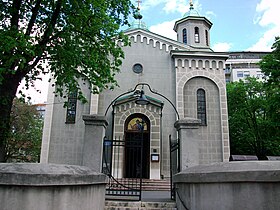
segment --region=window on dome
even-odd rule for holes
[[[195,42],[198,43],[200,42],[199,37],[199,28],[197,27],[195,27],[195,35],[194,33],[195,37]]]
[[[183,32],[183,43],[186,44],[187,44],[187,31],[184,27],[182,34]]]

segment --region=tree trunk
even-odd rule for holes
[[[10,133],[10,115],[14,97],[16,96],[16,92],[20,82],[20,78],[15,78],[14,75],[7,75],[3,77],[5,78],[4,79],[0,85],[0,162],[5,162],[6,160],[6,143]]]

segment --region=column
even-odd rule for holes
[[[199,163],[199,139],[200,135],[199,128],[200,123],[201,123],[199,119],[189,118],[185,118],[179,120],[175,122],[174,126],[177,130],[180,143],[180,170],[182,171],[192,166],[200,164]]]
[[[90,168],[93,169],[98,172],[101,172],[102,167],[103,145],[103,139],[105,135],[105,131],[108,124],[108,122],[105,116],[95,115],[84,115],[83,118],[85,125],[84,143],[83,148],[83,160],[82,165]]]

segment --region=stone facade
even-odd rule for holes
[[[212,23],[204,17],[187,16],[176,22],[174,28],[178,34],[178,41],[172,40],[141,28],[132,28],[124,32],[130,37],[131,46],[123,48],[125,55],[121,68],[121,72],[115,76],[119,86],[112,91],[106,90],[97,95],[91,94],[85,86],[83,90],[89,102],[88,104],[77,103],[76,119],[74,124],[65,124],[66,110],[63,106],[63,100],[54,96],[52,87],[49,92],[49,101],[51,105],[47,106],[41,160],[43,162],[75,164],[79,165],[83,163],[84,156],[83,151],[85,140],[85,125],[81,116],[91,114],[106,115],[108,123],[105,135],[108,139],[120,138],[126,141],[127,135],[127,122],[134,116],[143,117],[149,122],[148,139],[150,145],[146,147],[148,154],[149,178],[169,177],[170,166],[169,135],[174,139],[178,134],[173,124],[179,119],[190,118],[198,118],[198,112],[197,91],[202,88],[205,92],[206,106],[205,104],[206,124],[200,125],[194,130],[196,138],[197,152],[196,159],[184,166],[206,163],[228,161],[229,155],[229,143],[227,115],[227,106],[224,71],[227,55],[213,52],[209,46],[210,30]],[[148,105],[136,105],[131,92],[134,88],[137,92],[144,91],[146,96],[153,102]],[[121,174],[126,163],[123,151],[120,155],[119,166],[114,170]],[[189,38],[187,43],[183,43],[182,30],[187,29]],[[151,161],[151,154],[159,155],[159,162]],[[142,66],[142,71],[136,73],[133,69],[136,64]],[[199,43],[191,34],[199,32]],[[187,146],[183,153],[193,154]],[[184,141],[188,136],[180,136],[180,141]],[[118,98],[123,93],[124,97]],[[174,108],[178,111],[178,116]],[[142,83],[146,85],[137,85]]]

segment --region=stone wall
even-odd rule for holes
[[[42,164],[0,164],[0,196],[1,210],[73,210],[81,209],[84,210],[103,210],[105,203],[105,194],[106,176],[102,174],[97,173],[86,167],[66,165]]]
[[[280,192],[280,161],[261,161],[257,162],[251,161],[245,161],[239,162],[218,163],[207,165],[194,166],[174,176],[174,181],[176,185],[176,201],[178,210],[183,210],[187,209],[192,210],[234,210],[238,209],[255,210],[276,210],[280,209],[280,204],[279,200]]]

